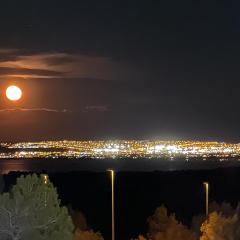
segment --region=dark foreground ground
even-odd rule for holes
[[[212,170],[156,172],[118,172],[116,176],[115,188],[116,192],[116,225],[117,239],[129,239],[136,236],[141,233],[145,233],[147,228],[146,219],[152,214],[156,207],[165,204],[170,211],[176,213],[177,218],[186,224],[190,224],[192,216],[200,213],[204,213],[204,196],[203,181],[209,181],[210,185],[210,199],[219,202],[226,201],[236,205],[240,198],[240,168],[224,168],[220,169]],[[86,216],[89,226],[96,230],[101,231],[105,239],[110,239],[111,229],[111,185],[109,173],[103,172],[80,172],[52,173],[49,174],[51,180],[57,188],[58,192],[63,204],[71,204],[73,208],[81,210]],[[15,183],[16,177],[23,173],[16,172],[4,175],[5,185],[6,190],[11,184]]]

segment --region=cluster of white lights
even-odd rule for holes
[[[184,141],[128,141],[120,140],[118,141],[53,141],[31,142],[26,142],[11,144],[2,144],[0,145],[6,149],[4,152],[0,153],[0,158],[34,158],[63,157],[78,158],[83,156],[88,157],[135,157],[155,158],[158,157],[167,157],[171,158],[180,156],[191,157],[209,157],[214,156],[219,157],[240,156],[240,144],[233,144],[214,142]]]

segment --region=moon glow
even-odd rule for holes
[[[6,97],[11,101],[19,101],[17,100],[21,99],[22,95],[22,91],[18,86],[12,85],[13,86],[9,86],[6,90]]]

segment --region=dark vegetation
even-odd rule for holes
[[[141,233],[148,232],[146,219],[152,214],[156,208],[164,204],[170,212],[174,212],[178,220],[190,227],[194,215],[204,214],[204,193],[203,182],[207,180],[210,184],[210,201],[222,202],[225,201],[231,203],[235,208],[240,198],[240,168],[231,168],[227,169],[222,169],[198,171],[149,172],[118,172],[116,176],[115,188],[116,196],[116,234],[119,239],[129,239]],[[48,176],[58,191],[59,197],[64,205],[70,206],[75,210],[81,210],[86,218],[89,226],[95,230],[100,230],[105,238],[109,239],[111,235],[111,199],[110,176],[105,172],[71,172],[67,173],[52,173]],[[5,190],[9,189],[10,186],[16,182],[16,178],[22,173],[16,172],[4,176]]]

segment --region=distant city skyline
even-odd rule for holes
[[[240,156],[240,143],[238,144],[219,142],[188,141],[174,141],[148,140],[136,141],[132,140],[98,141],[69,141],[66,140],[62,141],[53,141],[31,142],[7,143],[0,143],[0,147],[2,147],[2,152],[0,152],[0,159],[31,158],[80,158],[84,157],[97,158],[167,158],[171,160],[181,157],[190,158],[203,158],[216,157],[221,159],[219,160],[225,160],[232,157],[238,159]]]

